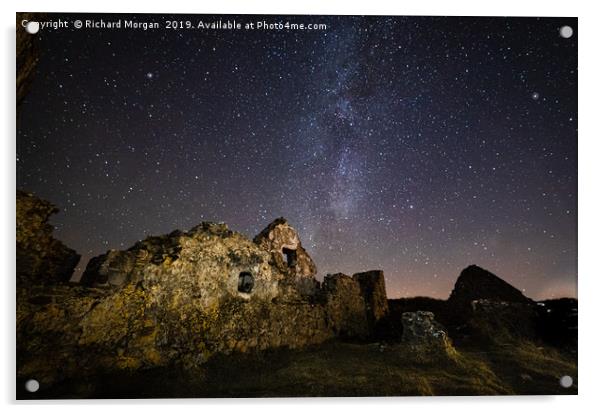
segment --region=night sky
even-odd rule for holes
[[[320,280],[326,273],[384,269],[389,297],[422,295],[447,298],[461,269],[473,263],[490,270],[534,298],[576,296],[577,249],[577,19],[493,18],[228,16],[242,23],[259,21],[325,23],[327,30],[169,30],[47,29],[38,33],[41,56],[33,85],[21,108],[17,129],[17,187],[54,202],[62,211],[52,218],[56,236],[83,255],[79,272],[90,258],[111,248],[125,249],[144,237],[192,227],[202,221],[226,222],[231,229],[252,237],[278,216],[284,216],[299,231],[303,244],[317,263]],[[177,20],[214,21],[218,16],[169,16]],[[134,20],[163,22],[167,16],[139,14]],[[571,25],[575,33],[569,40],[559,36],[559,27]],[[105,15],[105,21],[127,16]],[[60,15],[72,21],[76,16]]]

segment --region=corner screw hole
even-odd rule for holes
[[[571,26],[562,26],[559,30],[560,36],[566,39],[570,38],[573,34],[573,30]]]
[[[40,385],[38,381],[34,379],[29,379],[25,384],[25,388],[28,392],[33,393],[37,392],[39,389]]]
[[[573,380],[571,376],[565,375],[560,378],[560,385],[564,388],[570,388],[573,384]]]

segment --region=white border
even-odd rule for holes
[[[107,0],[100,2],[22,0],[11,6],[2,1],[3,39],[2,83],[6,92],[1,100],[4,131],[1,141],[3,146],[0,152],[2,173],[1,186],[3,198],[2,207],[0,260],[4,265],[1,280],[3,324],[0,343],[1,349],[0,400],[10,409],[43,409],[48,412],[121,410],[129,409],[131,404],[142,404],[146,412],[163,412],[168,405],[176,404],[182,410],[223,409],[230,411],[277,411],[304,412],[315,409],[360,412],[372,405],[384,411],[402,409],[428,411],[494,412],[507,413],[509,409],[529,409],[549,412],[590,411],[600,407],[600,352],[601,339],[599,314],[602,301],[602,264],[597,258],[602,232],[600,221],[602,176],[599,165],[602,152],[599,100],[602,96],[600,77],[602,70],[600,55],[600,7],[593,1],[544,1],[506,0],[498,2],[459,0],[423,0],[415,2],[368,0],[305,0],[292,2],[255,0],[213,1],[168,1],[162,2]],[[499,16],[556,16],[579,17],[579,271],[579,396],[549,397],[445,397],[359,399],[325,399],[163,400],[14,403],[15,347],[14,292],[15,112],[14,101],[15,57],[15,11],[196,13],[269,14],[336,14]]]

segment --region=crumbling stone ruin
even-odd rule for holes
[[[77,383],[86,378],[105,374],[138,373],[157,368],[172,368],[176,371],[199,372],[215,356],[283,348],[297,349],[339,338],[365,342],[386,341],[402,351],[406,358],[418,363],[462,363],[456,345],[467,343],[485,348],[507,348],[527,340],[540,340],[576,348],[576,300],[535,302],[495,275],[474,265],[463,270],[448,301],[423,297],[387,300],[383,271],[376,270],[352,274],[327,274],[321,283],[316,278],[316,265],[302,245],[298,234],[284,218],[278,218],[252,240],[220,223],[202,223],[187,231],[174,231],[165,235],[148,237],[125,250],[111,250],[90,260],[79,283],[68,282],[80,256],[53,237],[48,217],[57,211],[53,205],[23,192],[17,192],[17,379],[23,381],[33,377],[45,386],[66,382]]]
[[[315,278],[317,274],[316,266],[312,259],[303,247],[296,231],[289,225],[285,219],[281,217],[275,220],[271,223],[252,240],[263,249],[269,251],[271,255],[272,262],[282,273],[287,274],[287,281],[295,285],[298,292],[303,295],[310,297],[315,294],[318,284]]]
[[[51,215],[58,212],[57,208],[49,202],[42,200],[22,191],[17,191],[16,214],[16,242],[17,280],[19,284],[24,283],[28,285],[68,282],[71,277],[80,257],[75,251],[67,247],[52,236],[53,228],[48,222]]]
[[[252,241],[223,224],[203,223],[186,232],[176,231],[166,235],[150,237],[123,251],[112,250],[89,261],[79,285],[54,285],[38,288],[34,282],[19,289],[17,304],[18,376],[36,377],[47,382],[118,369],[140,369],[179,364],[183,368],[199,366],[217,353],[243,352],[281,347],[296,348],[319,343],[339,336],[365,338],[373,333],[373,323],[387,314],[387,301],[382,271],[359,273],[351,277],[343,274],[326,275],[323,283],[317,282],[315,264],[302,246],[297,233],[282,217],[271,224]],[[24,217],[18,227],[18,240],[28,235],[27,221]],[[19,259],[29,251],[25,248]]]
[[[359,285],[365,300],[368,320],[371,325],[374,325],[386,317],[388,313],[388,304],[383,271],[378,270],[353,274],[353,278]]]

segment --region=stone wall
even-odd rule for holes
[[[383,271],[377,270],[353,274],[353,279],[358,283],[365,301],[368,321],[373,325],[384,319],[388,314],[388,302],[386,292],[384,275]]]
[[[346,337],[357,337],[364,338],[368,336],[370,332],[365,302],[358,282],[351,277],[341,273],[327,275],[324,279],[321,292],[323,301],[325,305],[330,326],[331,325],[335,335]]]
[[[260,233],[252,240],[261,248],[270,252],[272,258],[271,263],[287,276],[290,282],[296,285],[297,289],[302,295],[309,296],[314,295],[318,286],[315,279],[317,272],[317,268],[311,257],[303,247],[300,239],[295,229],[289,225],[285,218],[280,217],[271,223]]]

